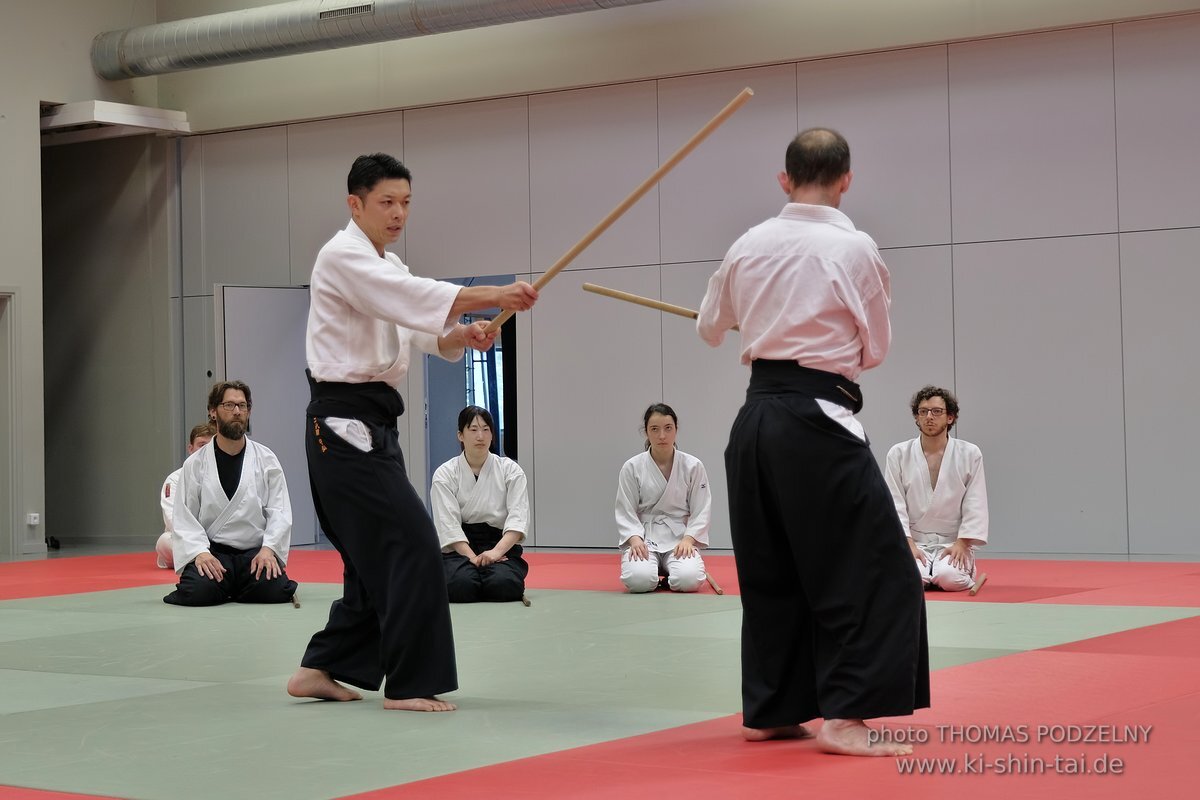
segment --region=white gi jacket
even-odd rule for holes
[[[173,529],[174,502],[178,492],[179,477],[182,471],[182,467],[167,476],[160,492],[160,503],[163,521],[163,533],[172,533]]]
[[[906,533],[918,544],[950,544],[958,538],[970,538],[986,544],[989,524],[985,478],[981,451],[975,444],[950,437],[942,458],[935,491],[931,485],[928,465],[919,437],[895,445],[889,450],[886,461],[885,478],[891,491],[900,520]]]
[[[180,572],[201,553],[209,551],[209,541],[244,550],[266,546],[275,552],[281,562],[286,564],[292,527],[292,512],[285,478],[279,460],[270,449],[246,437],[245,452],[239,484],[232,498],[227,498],[220,481],[214,449],[218,445],[215,438],[188,457],[181,468],[173,512],[173,553],[176,572]]]
[[[431,488],[431,502],[434,521],[443,552],[454,552],[453,543],[469,541],[461,526],[465,523],[485,523],[506,532],[513,531],[521,533],[520,541],[524,540],[529,518],[529,508],[526,476],[520,466],[511,459],[489,453],[477,479],[463,454],[442,464],[434,473]]]
[[[698,335],[711,346],[719,346],[726,332],[736,324],[740,327],[742,347],[741,362],[748,365],[753,359],[792,360],[805,367],[835,373],[855,382],[862,371],[883,362],[890,346],[890,276],[873,239],[857,230],[845,214],[829,206],[788,203],[779,215],[750,229],[732,245],[719,269],[711,276],[697,319]]]
[[[669,553],[689,534],[700,548],[707,547],[711,512],[711,493],[705,468],[702,461],[676,448],[669,482],[665,477],[647,450],[627,460],[620,470],[615,512],[620,547],[626,547],[630,536],[642,536],[650,552]]]
[[[314,380],[355,383],[381,381],[399,389],[410,363],[410,344],[427,353],[453,361],[463,356],[463,348],[441,353],[436,339],[453,331],[456,320],[449,320],[450,309],[461,287],[440,281],[413,276],[406,265],[394,254],[387,251],[382,258],[369,239],[353,220],[319,251],[310,281],[310,305],[306,335],[306,359]]]

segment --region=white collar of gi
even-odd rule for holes
[[[804,221],[824,222],[835,225],[849,231],[856,231],[854,224],[845,214],[838,209],[828,206],[797,203],[787,203],[779,215],[780,219],[788,219]]]
[[[351,236],[367,246],[373,251],[377,252],[374,244],[366,234],[362,230],[352,218],[344,230]],[[387,252],[385,249],[385,257]]]

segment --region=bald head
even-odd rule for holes
[[[795,187],[812,186],[828,187],[840,180],[850,171],[850,155],[848,143],[837,131],[825,128],[811,128],[799,133],[788,146],[785,158],[785,167],[787,176]]]

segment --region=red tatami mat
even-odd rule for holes
[[[61,595],[129,588],[158,584],[174,584],[176,575],[170,570],[160,570],[155,565],[155,556],[152,550],[147,553],[61,558],[6,563],[0,564],[0,600]]]
[[[981,569],[989,574],[988,582],[974,599],[963,593],[926,592],[927,599],[937,601],[1012,603],[1029,602],[1099,605],[1165,606],[1200,607],[1200,563],[1049,561],[995,559],[981,562]],[[152,552],[115,555],[51,559],[0,564],[0,600],[97,591],[174,583],[174,573],[154,567]],[[616,553],[526,553],[531,569],[527,584],[529,589],[623,591],[618,579],[619,561]],[[295,550],[291,553],[287,573],[300,583],[341,583],[342,565],[336,551]],[[708,555],[705,560],[711,574],[728,595],[737,595],[739,589],[732,555]],[[701,591],[713,592],[707,584]]]
[[[352,796],[354,800],[494,798],[597,800],[628,796],[688,797],[692,800],[770,800],[806,796],[885,797],[891,800],[959,795],[979,800],[1025,798],[1176,798],[1192,794],[1186,787],[1200,741],[1200,694],[1193,655],[1104,655],[1107,638],[1128,639],[1128,632],[1091,640],[1089,653],[1056,648],[1012,655],[938,671],[933,676],[934,708],[878,724],[895,737],[925,738],[914,757],[869,759],[827,756],[805,741],[748,744],[739,739],[740,717],[733,716],[645,735],[511,762]],[[1170,650],[1180,631],[1169,623],[1141,630],[1140,643],[1155,653]],[[928,774],[901,773],[908,767]]]
[[[119,800],[106,796],[100,796],[40,790],[22,787],[4,786],[0,785],[0,800]]]

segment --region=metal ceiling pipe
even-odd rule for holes
[[[94,70],[104,79],[117,80],[400,39],[609,8],[641,4],[658,0],[295,0],[284,3],[102,33],[94,38],[91,53]]]

